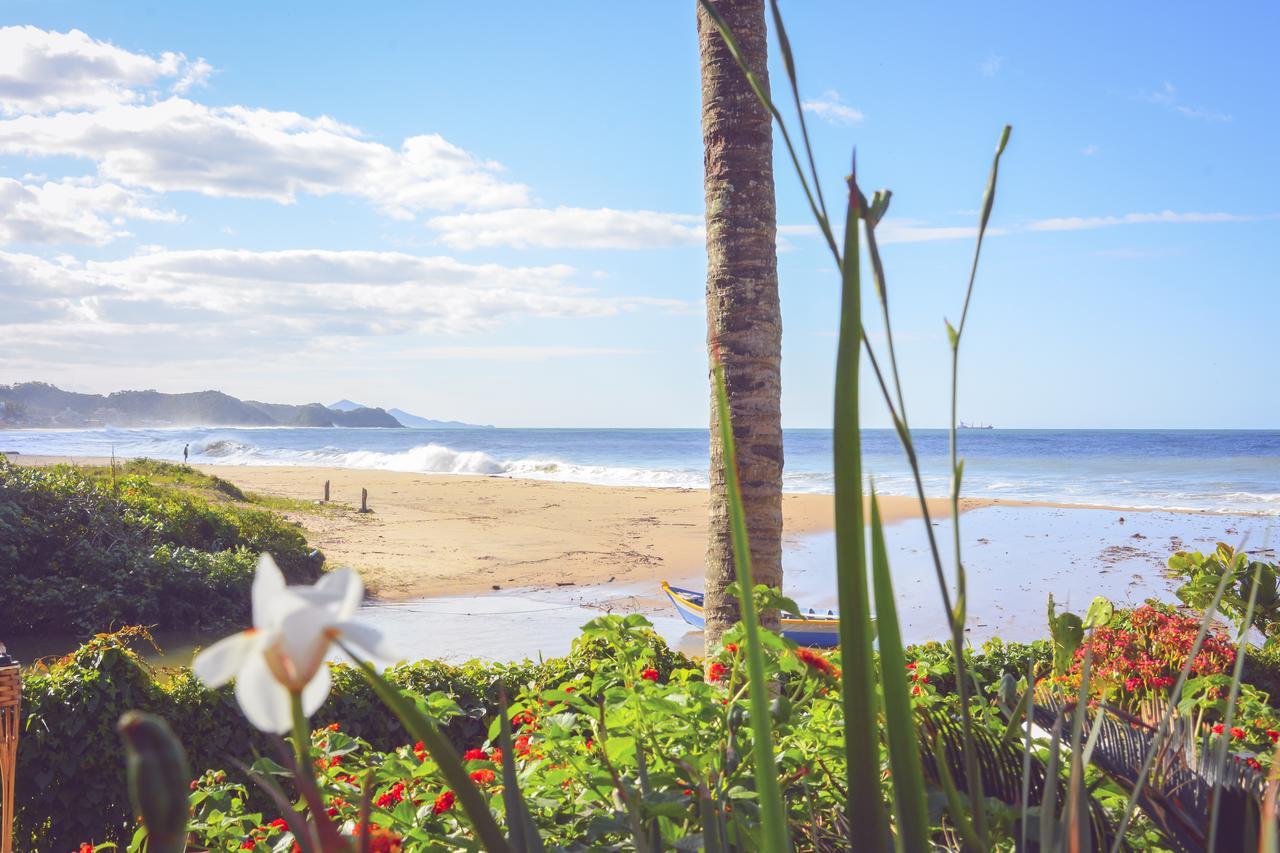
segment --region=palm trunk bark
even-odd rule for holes
[[[777,278],[775,193],[772,166],[771,116],[758,100],[710,18],[699,6],[697,17],[702,84],[707,263],[706,299],[709,348],[718,348],[725,374],[752,556],[754,582],[782,587],[781,547],[782,531],[781,484],[783,457],[780,404],[781,320]],[[738,601],[724,591],[735,578],[729,524],[723,453],[712,387],[709,532],[705,569],[706,646],[709,653],[718,648],[722,633],[739,619]],[[766,25],[763,0],[715,0],[714,4],[735,35],[749,66],[768,89]],[[777,628],[777,612],[762,616],[765,626]]]

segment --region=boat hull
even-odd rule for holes
[[[787,615],[782,619],[781,630],[783,636],[800,645],[825,648],[831,648],[839,645],[839,626],[837,617],[804,618]],[[705,629],[705,618],[702,593],[673,587],[664,581],[662,587],[680,616],[690,625],[699,629]]]

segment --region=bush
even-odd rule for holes
[[[138,709],[164,716],[186,746],[194,768],[231,767],[230,758],[252,763],[256,753],[274,754],[265,738],[246,722],[234,700],[231,685],[210,692],[187,668],[154,671],[128,646],[147,639],[146,631],[134,628],[99,636],[52,665],[24,673],[23,727],[18,755],[16,850],[67,850],[84,841],[127,840],[134,827],[125,786],[123,750],[114,726],[126,710]],[[438,691],[448,695],[461,711],[444,729],[461,751],[482,743],[496,714],[498,686],[504,682],[513,694],[588,676],[600,665],[596,646],[586,642],[565,658],[505,665],[470,663],[458,667],[431,661],[404,664],[388,671],[390,681],[424,696]],[[352,668],[335,664],[331,697],[314,719],[318,726],[341,720],[344,730],[381,750],[392,750],[409,740],[400,725]],[[692,665],[653,634],[647,638],[647,658],[663,677]],[[233,782],[245,781],[233,770],[229,770]],[[255,809],[267,805],[252,798]]]
[[[182,466],[150,462],[130,463],[121,471],[61,466],[34,468],[12,465],[0,455],[0,581],[7,593],[0,600],[0,622],[8,634],[101,630],[115,625],[144,623],[167,629],[208,630],[244,624],[250,614],[248,590],[257,553],[270,550],[289,581],[314,581],[323,566],[323,556],[309,547],[300,530],[275,513],[234,502],[244,497],[233,485]]]

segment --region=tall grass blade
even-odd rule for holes
[[[939,756],[937,763],[939,776],[942,783],[944,796],[948,807],[948,812],[966,849],[982,850],[982,844],[975,832],[966,806],[958,791],[951,773],[950,764],[940,732],[935,739],[935,755]]]
[[[906,673],[906,665],[877,496],[872,487],[870,500],[871,518],[871,557],[887,737],[900,849],[906,853],[929,850],[929,827],[925,789],[915,722]]]
[[[793,97],[793,100],[810,171],[810,175],[823,219],[829,221],[828,213],[825,203],[808,133],[798,86],[798,80],[794,58],[790,43],[780,11],[777,0],[770,0],[770,8],[779,44]]]
[[[713,348],[717,408],[723,448],[733,553],[739,591],[740,609],[747,641],[746,655],[748,674],[754,772],[761,813],[762,849],[781,853],[792,849],[779,782],[771,734],[770,698],[753,592],[750,546],[737,470],[734,438],[723,367],[717,348]]]
[[[973,736],[973,725],[969,705],[967,680],[964,676],[963,650],[967,600],[967,581],[963,564],[960,531],[959,504],[962,464],[958,458],[957,436],[958,382],[959,349],[975,283],[979,258],[995,197],[1000,160],[1011,134],[1011,127],[1006,125],[1002,131],[994,157],[984,196],[977,238],[959,326],[953,330],[948,323],[948,330],[952,353],[951,388],[950,458],[952,474],[951,508],[955,555],[956,583],[955,604],[951,614],[952,635],[957,671],[957,687],[965,744],[965,761],[969,796],[974,815],[975,830],[981,840],[986,841],[986,820],[982,788]]]
[[[452,745],[440,732],[433,722],[421,713],[396,687],[379,674],[373,666],[362,659],[339,639],[335,641],[356,664],[362,675],[382,701],[399,720],[414,740],[422,741],[453,791],[485,848],[492,853],[511,853],[511,849],[496,822],[483,795],[470,778]]]
[[[769,110],[777,124],[812,212],[820,227],[831,251],[838,255],[837,245],[830,225],[810,187],[784,119],[759,78],[747,64],[733,32],[710,0],[699,0],[700,6],[713,21],[730,52],[761,104]]]
[[[500,686],[499,696],[500,710],[500,744],[502,751],[503,800],[508,828],[508,836],[515,853],[543,853],[544,849],[541,838],[519,789],[505,686]]]
[[[856,187],[856,160],[850,177],[843,258],[841,308],[837,354],[833,436],[837,577],[840,612],[839,629],[844,675],[842,682],[848,794],[848,821],[871,839],[869,849],[885,850],[885,820],[880,789],[879,744],[877,734],[877,694],[873,654],[873,635],[868,594],[859,417],[859,369],[862,332],[859,227],[861,194]]]
[[[1204,612],[1197,635],[1177,680],[1169,695],[1169,700],[1157,725],[1132,789],[1126,802],[1110,853],[1119,853],[1123,845],[1125,834],[1136,810],[1136,804],[1144,789],[1153,763],[1170,732],[1172,718],[1185,685],[1189,677],[1192,665],[1199,652],[1226,588],[1234,576],[1232,572],[1224,572],[1212,598]]]
[[[1258,562],[1254,575],[1246,611],[1240,627],[1236,653],[1224,724],[1224,731],[1229,733],[1234,725],[1236,706],[1239,694],[1248,636],[1253,620],[1261,577],[1262,564]],[[1215,769],[1212,787],[1208,841],[1208,853],[1215,853],[1218,826],[1220,811],[1220,788],[1227,760],[1227,748],[1228,738],[1225,734],[1218,742],[1214,758]]]

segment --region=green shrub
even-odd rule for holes
[[[74,850],[81,841],[127,840],[133,829],[125,785],[123,748],[114,729],[119,716],[133,708],[164,716],[187,747],[193,768],[226,767],[234,781],[244,781],[232,767],[230,757],[250,763],[257,753],[275,755],[265,738],[247,723],[236,704],[230,685],[211,692],[186,668],[154,671],[128,645],[147,636],[140,628],[99,636],[53,665],[24,673],[23,721],[17,771],[17,846],[19,850]],[[448,695],[463,713],[450,719],[444,730],[461,750],[483,743],[498,708],[498,685],[504,682],[513,694],[588,676],[600,666],[595,645],[584,642],[569,656],[538,663],[449,665],[431,661],[403,664],[388,671],[390,681],[424,696],[438,691]],[[381,750],[392,750],[409,740],[401,726],[352,668],[335,664],[331,697],[314,719],[317,726],[341,720],[344,730]],[[646,640],[646,659],[665,677],[692,664],[652,634]],[[254,808],[267,806],[254,799]]]
[[[43,632],[94,631],[121,624],[148,624],[167,629],[207,630],[242,624],[248,619],[248,590],[257,553],[270,551],[290,582],[314,581],[324,557],[309,547],[300,529],[270,511],[231,502],[244,495],[232,485],[179,465],[130,463],[121,470],[63,467],[32,468],[12,465],[0,455],[0,581],[7,593],[0,599],[0,623],[9,635]]]

